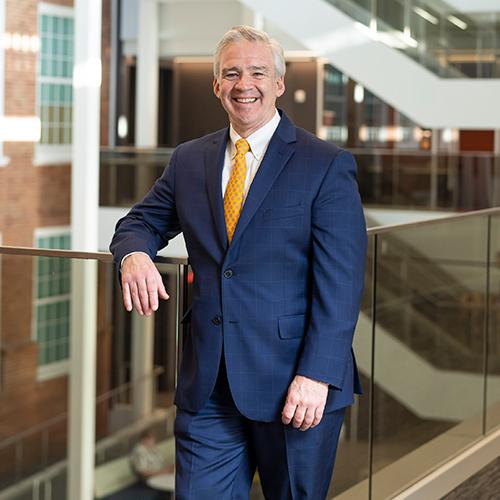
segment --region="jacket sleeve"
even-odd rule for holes
[[[356,165],[353,157],[349,152],[342,151],[332,160],[312,207],[312,271],[313,279],[310,323],[305,338],[297,373],[329,384],[335,388],[341,389],[351,350],[354,332],[359,312],[363,288],[367,241],[365,221],[356,179]]]
[[[174,152],[169,164],[165,169],[163,173],[142,201],[133,206],[126,216],[118,221],[110,247],[115,263],[119,266],[124,256],[135,251],[144,252],[154,259],[158,251],[169,243],[167,242],[181,232],[181,230],[176,211],[175,200],[175,174],[178,151],[178,147]]]

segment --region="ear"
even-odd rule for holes
[[[219,97],[220,99],[220,85],[218,79],[214,78],[213,83],[213,89],[214,93],[218,99]]]
[[[285,88],[284,77],[282,76],[277,80],[276,95],[278,97],[282,96],[285,91]]]

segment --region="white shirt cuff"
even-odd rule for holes
[[[128,257],[134,254],[143,254],[149,256],[146,252],[139,251],[135,251],[127,254],[122,258],[120,265],[120,269],[121,271],[124,262]]]

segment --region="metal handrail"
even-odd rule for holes
[[[89,252],[74,250],[45,249],[30,247],[8,246],[0,246],[0,254],[19,255],[38,257],[52,257],[78,259],[96,260],[102,262],[113,263],[113,256],[108,252]],[[169,257],[157,256],[154,262],[161,264],[187,265],[188,263],[187,258],[167,256]]]
[[[379,148],[350,148],[346,149],[351,153],[358,156],[369,155],[400,156],[431,157],[430,158],[442,157],[463,158],[499,158],[500,154],[487,151],[441,151],[435,152],[428,150],[397,149]]]
[[[500,157],[499,153],[488,151],[440,151],[434,152],[429,150],[413,149],[400,149],[378,148],[373,147],[367,148],[356,148],[350,147],[346,150],[355,155],[376,155],[399,156],[434,157],[452,157],[475,158],[479,157],[492,158],[496,158]],[[175,148],[138,148],[131,146],[121,146],[119,147],[100,147],[100,153],[104,155],[110,155],[115,154],[119,155],[126,154],[168,156],[173,154]],[[126,159],[138,159],[130,157]]]
[[[368,235],[389,233],[397,230],[430,225],[434,225],[473,217],[488,216],[500,215],[500,207],[491,208],[471,211],[450,215],[406,223],[395,224],[380,226],[369,228],[367,230]]]
[[[109,147],[103,146],[105,147],[100,147],[100,153],[127,153],[150,154],[152,153],[157,154],[172,154],[175,148],[167,147],[145,147],[125,146],[121,146]]]

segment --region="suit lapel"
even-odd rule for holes
[[[252,183],[235,230],[231,244],[233,245],[238,238],[242,234],[269,192],[273,184],[283,169],[295,150],[295,143],[296,137],[295,128],[283,112],[280,123],[275,133],[272,138],[265,155]]]
[[[218,235],[223,248],[227,248],[227,236],[224,218],[222,193],[221,189],[222,173],[224,162],[224,158],[228,137],[228,128],[220,131],[206,149],[204,157],[208,195],[212,214]]]

